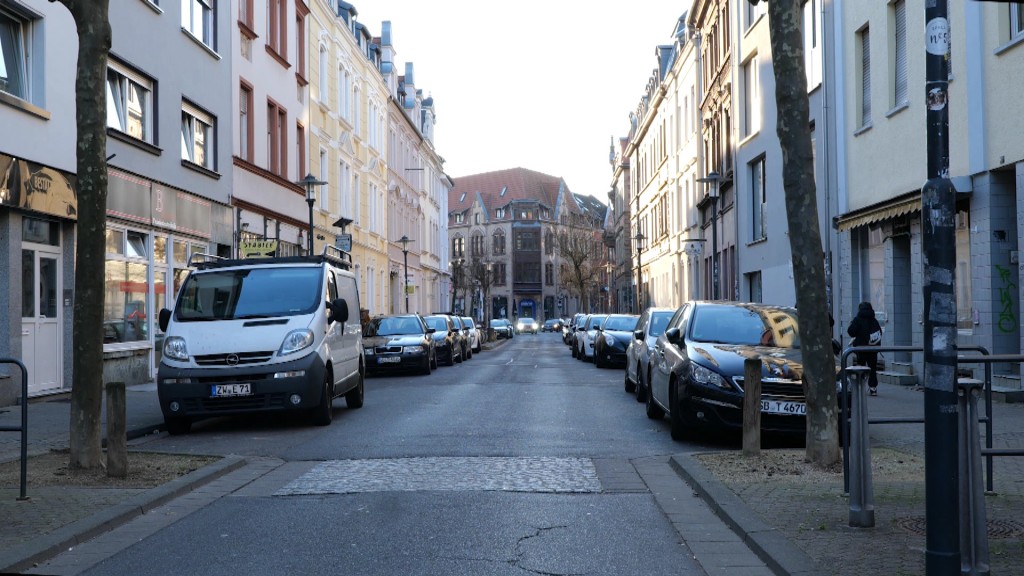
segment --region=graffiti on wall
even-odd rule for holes
[[[1017,331],[1018,326],[1014,309],[1015,293],[1017,289],[1017,285],[1010,276],[1011,270],[998,265],[995,265],[999,283],[998,289],[998,315],[997,326],[1000,332],[1005,333],[1012,333]]]

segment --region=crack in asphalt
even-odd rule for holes
[[[522,545],[529,540],[540,537],[547,532],[558,529],[568,529],[569,525],[555,525],[557,526],[542,527],[536,528],[532,534],[524,535],[515,544],[516,558],[508,561],[508,564],[524,571],[541,576],[583,576],[587,573],[576,573],[570,572],[566,573],[560,572],[550,572],[528,568],[521,565],[525,551],[521,550]]]

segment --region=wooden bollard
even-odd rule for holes
[[[744,394],[743,417],[743,443],[742,452],[744,456],[760,456],[761,424],[761,359],[747,358],[744,362]]]
[[[106,469],[107,475],[111,477],[124,478],[128,475],[126,417],[126,390],[124,382],[110,382],[105,385],[106,405],[107,450]]]

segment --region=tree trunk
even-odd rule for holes
[[[106,80],[108,55],[112,39],[108,16],[108,0],[60,0],[70,11],[75,21],[79,40],[76,92],[78,211],[73,318],[73,372],[70,415],[70,468],[94,468],[102,466],[102,449],[101,412],[103,396],[103,359],[102,340],[105,256],[105,209],[107,197],[106,136]]]
[[[803,1],[797,0],[770,0],[768,6],[773,65],[776,82],[777,132],[782,151],[784,188],[796,293],[800,312],[801,343],[807,401],[806,459],[819,466],[826,467],[839,461],[835,360],[832,348],[824,269],[824,255],[821,243],[813,165],[813,155],[809,126],[809,105],[802,39],[801,21]]]

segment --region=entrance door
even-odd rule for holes
[[[22,264],[22,357],[28,373],[28,391],[30,396],[61,387],[63,349],[61,335],[60,301],[61,287],[61,257],[59,253],[49,253],[36,249],[23,249]]]

